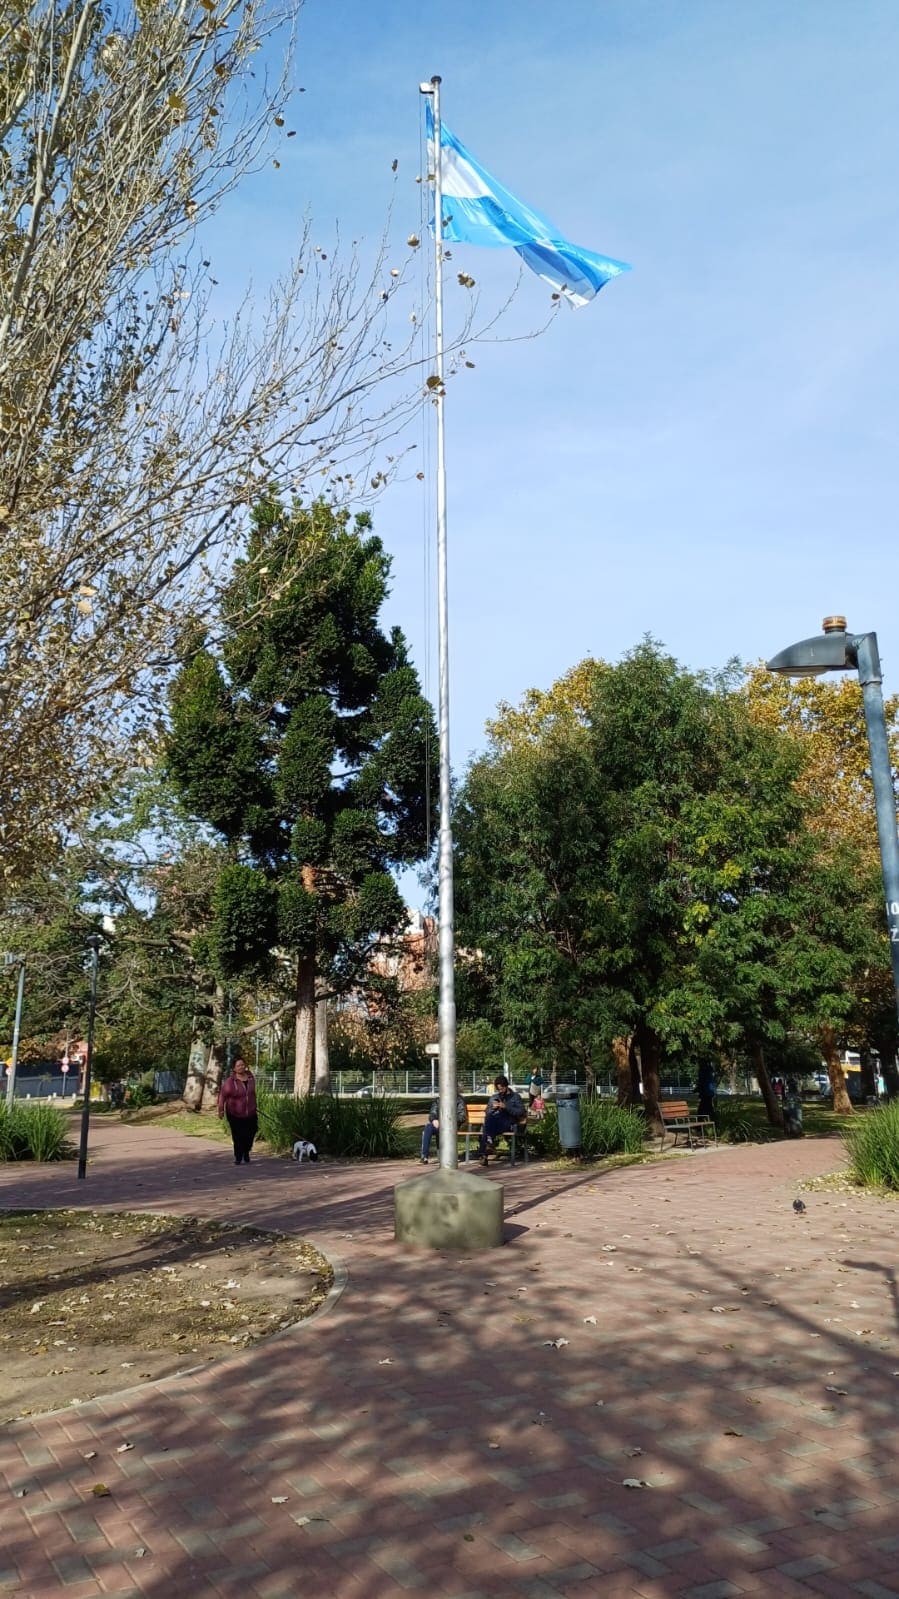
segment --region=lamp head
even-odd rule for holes
[[[852,648],[854,641],[846,637],[846,617],[835,615],[824,619],[822,634],[793,644],[766,663],[767,669],[775,674],[795,678],[815,677],[829,671],[845,670],[855,664]]]

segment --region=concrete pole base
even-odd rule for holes
[[[423,1174],[398,1184],[395,1189],[395,1238],[397,1242],[438,1250],[479,1250],[502,1246],[503,1240],[504,1190],[501,1185],[467,1172],[439,1168],[432,1173]]]

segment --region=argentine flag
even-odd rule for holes
[[[443,196],[443,236],[446,241],[497,247],[513,247],[528,267],[575,306],[586,305],[611,278],[631,269],[627,264],[595,254],[563,239],[550,221],[518,200],[485,171],[443,122],[440,155]],[[426,101],[428,145],[431,170],[436,171],[433,107]]]

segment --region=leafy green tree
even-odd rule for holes
[[[579,680],[577,715],[569,714],[564,702],[522,735],[517,720],[472,767],[460,797],[457,822],[460,937],[483,952],[496,974],[504,1023],[524,1043],[591,1068],[597,1057],[614,1055],[626,1098],[632,1076],[624,1039],[632,1038],[639,1054],[645,1109],[657,1121],[661,1059],[692,1061],[698,1051],[729,1049],[748,1038],[756,1049],[816,1015],[843,1027],[851,1004],[845,990],[854,961],[877,957],[862,935],[863,915],[850,915],[858,887],[849,859],[823,866],[807,823],[811,801],[796,786],[804,761],[796,740],[751,721],[734,672],[714,679],[684,671],[648,641],[615,666],[598,666],[589,697]]]
[[[406,914],[390,869],[424,860],[427,852],[427,815],[434,801],[433,718],[399,629],[385,634],[378,618],[388,591],[389,559],[366,514],[354,518],[321,503],[287,510],[274,498],[258,506],[246,559],[238,565],[224,603],[221,654],[204,645],[185,662],[172,691],[168,767],[187,807],[223,839],[230,857],[215,886],[210,948],[220,978],[262,979],[282,957],[292,969],[295,1007],[295,1088],[302,1094],[313,1086],[316,1005],[329,993],[344,992],[360,980],[374,944],[400,928]],[[327,1077],[319,1070],[317,1087],[327,1089]]]

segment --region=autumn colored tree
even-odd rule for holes
[[[862,945],[873,951],[871,960],[855,962],[851,1011],[855,1041],[878,1052],[892,1093],[899,1093],[899,1073],[896,1066],[897,1032],[894,989],[888,964],[883,957],[884,926],[881,907],[879,847],[861,686],[852,674],[793,680],[770,673],[760,663],[747,672],[745,692],[751,716],[758,725],[782,731],[796,740],[804,759],[796,781],[798,791],[808,799],[808,824],[818,840],[822,861],[851,852],[861,876],[854,909],[857,916],[860,901],[867,905],[870,923]],[[850,1105],[839,1051],[847,1039],[845,1019],[819,1017],[813,1029],[826,1064],[836,1107],[845,1109]],[[893,769],[899,769],[899,694],[884,700]]]

